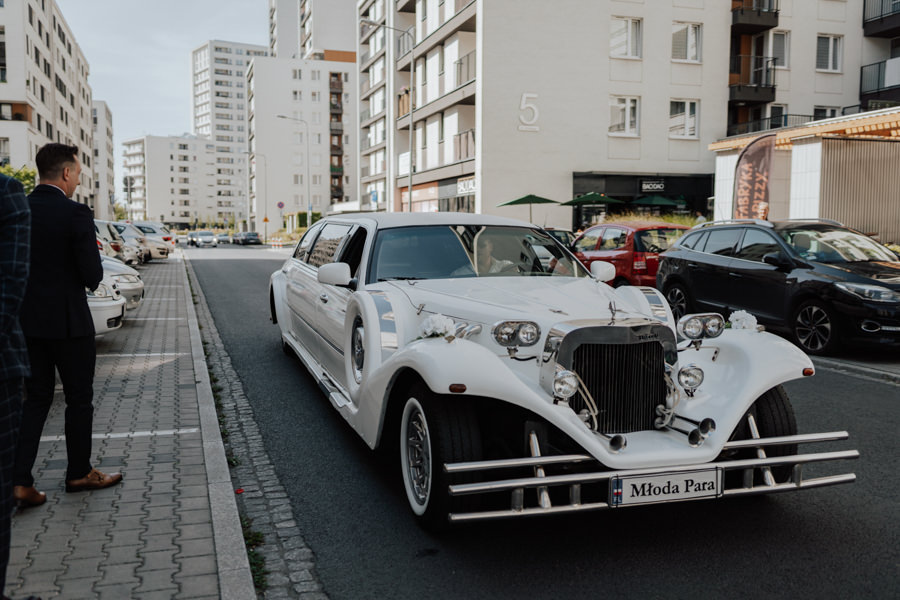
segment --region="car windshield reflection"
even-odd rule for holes
[[[820,228],[785,229],[780,232],[783,238],[802,258],[823,263],[842,263],[875,261],[898,262],[897,257],[887,249],[868,237],[845,229],[818,227]]]
[[[531,228],[483,226],[442,225],[388,229],[379,232],[373,251],[369,281],[407,280],[507,276],[545,276],[584,277],[589,275],[580,263],[569,255],[556,240],[546,233]]]

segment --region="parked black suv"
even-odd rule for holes
[[[797,345],[810,354],[828,354],[843,342],[890,345],[900,345],[900,261],[894,253],[865,235],[834,222],[821,220],[784,221],[733,220],[707,223],[695,227],[660,257],[657,286],[666,296],[676,317],[692,312],[715,311],[727,316],[734,310],[746,310],[768,328],[790,334]]]

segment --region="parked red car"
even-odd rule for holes
[[[616,268],[616,276],[612,283],[616,287],[627,285],[655,286],[660,253],[668,249],[690,227],[664,222],[637,222],[621,222],[597,225],[588,229],[576,239],[572,246],[572,251],[581,262],[589,269],[592,262],[599,260],[612,263]]]

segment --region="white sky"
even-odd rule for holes
[[[95,100],[104,100],[112,111],[115,149],[116,196],[121,196],[122,165],[121,146],[123,140],[149,135],[179,135],[191,131],[191,51],[211,39],[268,45],[268,0],[56,0],[90,66],[89,82]]]

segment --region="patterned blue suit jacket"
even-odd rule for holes
[[[30,376],[26,345],[18,318],[25,294],[29,271],[30,249],[30,209],[21,183],[0,173],[0,380]]]

